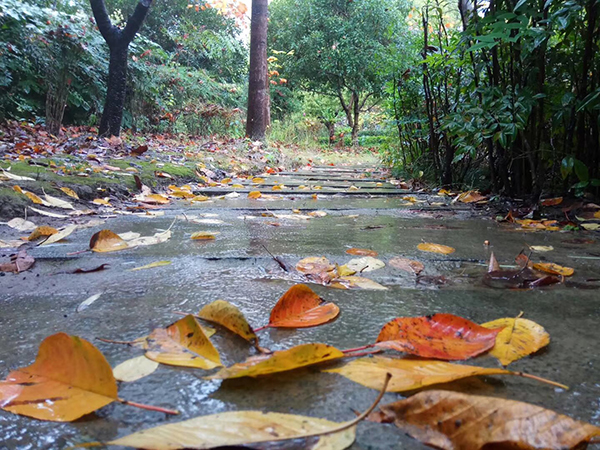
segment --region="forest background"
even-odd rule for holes
[[[437,185],[488,190],[505,195],[535,199],[548,192],[595,193],[600,185],[600,74],[598,70],[599,6],[595,0],[491,0],[480,4],[465,0],[459,3],[430,0],[273,0],[269,6],[269,75],[271,118],[267,141],[313,148],[343,148],[352,146],[380,153],[383,161],[404,177],[432,182]],[[142,28],[130,46],[128,84],[123,126],[131,134],[180,134],[244,139],[247,95],[249,14],[244,3],[211,0],[207,3],[175,0],[154,2]],[[104,100],[109,59],[108,47],[96,27],[89,3],[84,0],[0,0],[0,119],[40,123],[57,133],[66,125],[98,126]],[[137,5],[131,0],[109,0],[106,5],[114,25],[123,25]]]

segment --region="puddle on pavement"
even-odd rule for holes
[[[167,243],[109,254],[83,254],[67,258],[66,253],[87,248],[89,237],[101,227],[77,231],[67,243],[37,248],[31,252],[38,260],[30,272],[0,277],[3,340],[0,346],[0,371],[3,377],[10,369],[31,364],[42,339],[61,330],[93,341],[113,366],[142,352],[133,348],[94,341],[95,337],[130,340],[177,320],[172,310],[196,312],[204,305],[219,298],[235,303],[255,327],[266,323],[272,306],[295,281],[282,272],[263,247],[292,265],[306,256],[325,256],[340,265],[355,257],[344,253],[350,247],[373,248],[384,262],[397,255],[420,260],[425,265],[424,276],[449,278],[450,284],[442,286],[418,284],[413,276],[389,266],[364,275],[390,288],[385,291],[339,290],[317,285],[310,286],[326,300],[336,302],[343,312],[335,322],[320,327],[294,330],[268,329],[261,332],[261,345],[276,350],[307,342],[324,342],[344,349],[374,341],[382,325],[394,317],[448,312],[480,322],[523,314],[546,328],[552,339],[550,346],[538,354],[513,363],[510,367],[570,385],[567,392],[517,377],[484,377],[444,386],[466,392],[528,401],[595,424],[600,423],[600,380],[597,326],[600,319],[599,291],[556,286],[537,290],[494,290],[480,283],[492,250],[501,264],[513,265],[515,256],[528,245],[553,245],[554,251],[533,256],[575,268],[575,278],[584,280],[598,277],[599,261],[592,255],[600,253],[598,244],[566,244],[562,242],[578,236],[565,233],[510,233],[488,218],[470,218],[466,212],[415,211],[393,207],[399,199],[336,198],[313,205],[305,198],[292,206],[326,210],[330,215],[305,221],[264,217],[248,220],[238,218],[259,211],[284,212],[269,205],[239,199],[231,203],[214,203],[186,209],[186,214],[215,213],[224,224],[214,225],[177,221],[172,228],[173,236]],[[353,411],[366,409],[377,393],[334,374],[321,374],[314,368],[265,378],[218,381],[203,380],[204,371],[161,366],[154,374],[136,382],[120,384],[120,397],[180,410],[179,418],[114,404],[71,424],[42,422],[2,412],[0,416],[0,449],[53,449],[87,441],[105,441],[160,424],[226,411],[252,409],[310,415],[340,421],[354,418]],[[425,448],[392,426],[361,423],[353,449]],[[125,216],[110,220],[106,225],[115,232],[136,231],[146,236],[168,227],[181,210],[171,209],[162,217],[151,219]],[[213,339],[227,365],[244,359],[250,352],[245,342],[221,330]],[[419,252],[416,248],[420,242],[436,242],[457,248],[450,256]],[[199,230],[221,231],[215,242],[192,242],[188,236]],[[109,270],[80,275],[56,273],[97,266],[109,262]],[[171,265],[135,272],[127,270],[158,260],[172,260]],[[82,313],[74,312],[78,304],[97,292],[103,295]],[[496,368],[498,362],[484,355],[472,363]],[[401,398],[398,394],[385,394],[384,403]]]

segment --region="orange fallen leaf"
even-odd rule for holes
[[[296,264],[296,269],[300,272],[306,274],[318,274],[330,272],[334,270],[335,266],[329,262],[328,258],[322,257],[308,257],[303,259]]]
[[[243,314],[237,307],[226,301],[222,300],[216,300],[202,308],[198,314],[199,317],[205,320],[216,323],[228,329],[249,342],[253,343],[258,347],[258,338],[250,325],[247,321]]]
[[[298,284],[291,287],[279,300],[272,310],[270,315],[269,324],[265,327],[284,328],[299,328],[317,326],[328,322],[334,319],[338,316],[340,311],[338,306],[332,303],[325,303],[314,291],[304,284]]]
[[[199,231],[192,234],[191,237],[192,240],[214,240],[219,233],[220,232],[218,232]]]
[[[475,191],[468,191],[461,194],[457,197],[457,201],[459,201],[463,203],[473,203],[478,202],[484,200],[486,200],[486,197],[480,194],[479,192]]]
[[[425,252],[429,252],[447,255],[455,252],[455,249],[451,247],[445,245],[432,243],[421,243],[416,247],[420,250]]]
[[[375,345],[380,348],[390,349],[408,353],[422,357],[446,360],[465,360],[478,355],[490,349],[494,346],[497,335],[503,328],[488,329],[466,319],[450,314],[436,314],[432,316],[396,318],[384,325],[380,332]]]
[[[551,263],[534,263],[532,267],[536,270],[554,275],[560,275],[568,277],[574,275],[574,270],[573,268],[561,266],[557,264]]]
[[[378,422],[393,423],[409,435],[427,445],[444,450],[496,448],[565,450],[563,449],[584,448],[592,437],[600,436],[600,428],[587,423],[574,420],[569,417],[538,406],[518,401],[437,390],[430,390],[421,392],[406,399],[379,407],[380,411],[370,415],[368,419]]]
[[[90,240],[90,249],[95,252],[111,252],[125,249],[129,248],[129,244],[118,235],[110,230],[106,229],[98,232],[94,234]]]
[[[557,197],[555,198],[551,198],[542,200],[541,203],[542,206],[553,206],[561,204],[563,200],[563,197]]]
[[[358,248],[351,248],[347,250],[346,251],[347,254],[363,256],[369,256],[373,257],[378,256],[378,252],[374,251],[374,250]]]

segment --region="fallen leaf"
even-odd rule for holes
[[[312,212],[308,212],[307,215],[313,217],[323,217],[327,216],[327,213],[324,211],[310,211]]]
[[[272,310],[270,315],[268,327],[279,328],[300,328],[316,326],[323,324],[335,319],[339,314],[340,311],[338,306],[332,303],[327,303],[317,295],[314,291],[304,284],[296,284],[289,289],[279,300]]]
[[[134,197],[138,201],[150,204],[155,204],[162,205],[170,203],[170,201],[166,196],[159,194],[151,194],[147,195],[138,195]]]
[[[528,247],[530,248],[530,249],[537,252],[548,252],[554,250],[554,247],[552,246],[537,246],[533,245]]]
[[[0,180],[24,181],[35,181],[35,179],[30,177],[16,175],[1,168],[2,172],[0,174]]]
[[[369,256],[374,257],[379,255],[376,251],[368,249],[356,248],[351,248],[345,251],[348,254],[360,256]]]
[[[265,182],[265,179],[260,177],[256,177],[252,179],[252,183],[259,184],[261,184]]]
[[[425,268],[423,264],[417,261],[406,258],[399,257],[395,257],[387,261],[389,265],[396,268],[410,273],[414,273],[415,275],[419,275]]]
[[[551,263],[534,263],[532,267],[536,270],[554,275],[560,275],[568,277],[574,275],[574,269],[569,267],[564,267],[557,264]]]
[[[481,200],[486,200],[486,197],[480,194],[479,192],[475,191],[468,191],[461,194],[457,197],[457,201],[459,201],[463,203],[473,203],[483,201]]]
[[[125,361],[116,366],[113,370],[113,374],[116,380],[126,382],[133,382],[151,374],[158,368],[159,363],[150,359],[143,355]]]
[[[262,195],[260,191],[252,191],[248,193],[248,198],[253,199],[257,199],[261,197],[262,197]]]
[[[224,300],[216,300],[202,308],[198,314],[199,318],[221,325],[249,342],[258,345],[258,339],[254,331],[240,310],[235,306]]]
[[[91,250],[95,252],[110,252],[117,251],[129,248],[128,243],[116,234],[110,230],[105,229],[96,233],[91,237],[89,245]]]
[[[213,240],[217,237],[215,236],[221,233],[218,232],[200,231],[192,234],[191,237],[192,240]]]
[[[161,178],[173,179],[173,176],[165,172],[159,171],[155,171],[155,176]]]
[[[136,340],[134,344],[146,350],[145,356],[159,363],[177,366],[201,368],[208,370],[222,365],[219,354],[198,322],[192,315],[188,315],[165,328],[155,329],[150,335]]]
[[[312,417],[270,412],[254,411],[232,411],[212,415],[202,416],[184,421],[160,426],[138,432],[110,442],[109,445],[161,450],[174,450],[188,448],[202,449],[219,448],[244,448],[249,445],[276,440],[304,438],[315,433],[331,433],[322,436],[314,447],[323,450],[343,450],[351,446],[355,439],[355,426],[332,434],[332,431],[345,424]]]
[[[222,369],[215,374],[204,378],[211,379],[227,379],[245,377],[253,377],[292,370],[344,357],[344,354],[339,350],[329,345],[318,343],[310,343],[296,346],[286,350],[276,351],[269,355],[261,355],[248,358],[245,362],[235,364],[229,367]]]
[[[130,231],[130,232],[119,233],[118,236],[122,239],[126,241],[129,241],[140,237],[142,235],[139,233]]]
[[[191,202],[202,202],[210,200],[210,197],[203,195],[197,195],[191,199]]]
[[[299,261],[296,265],[296,270],[302,273],[307,274],[319,274],[333,271],[335,269],[334,265],[330,263],[328,259],[324,257],[308,257]]]
[[[364,386],[374,389],[381,390],[389,372],[392,376],[387,387],[387,392],[406,392],[437,384],[447,383],[457,380],[474,376],[487,375],[512,375],[529,377],[529,375],[498,368],[489,368],[450,363],[442,361],[424,360],[413,358],[392,358],[376,356],[370,358],[362,358],[351,361],[338,368],[327,369],[322,372],[336,373]],[[543,378],[537,381],[547,382]]]
[[[427,445],[444,450],[496,448],[547,449],[559,450],[578,448],[585,448],[585,444],[593,437],[600,435],[600,428],[531,404],[498,398],[472,395],[448,391],[429,390],[421,392],[406,399],[380,407],[381,412],[370,415],[377,421],[392,423],[409,435]]]
[[[40,226],[33,230],[33,231],[26,240],[30,241],[34,241],[42,237],[45,237],[53,235],[58,233],[58,230],[56,228],[48,226]]]
[[[421,243],[416,247],[420,250],[425,252],[429,252],[447,255],[455,252],[455,249],[451,247],[439,244],[431,243]]]
[[[490,260],[488,264],[488,273],[496,272],[501,270],[500,266],[493,252],[492,252],[490,256]]]
[[[66,422],[73,421],[110,403],[117,400],[117,386],[110,366],[100,351],[87,341],[75,336],[70,336],[64,333],[59,333],[48,337],[41,343],[36,360],[32,365],[12,371],[4,381],[0,382],[0,405],[6,411],[43,420]]]
[[[57,233],[51,235],[43,242],[39,245],[42,246],[47,245],[58,242],[64,239],[73,233],[78,227],[78,225],[69,225],[64,228]]]
[[[378,259],[368,256],[365,257],[353,259],[349,261],[346,265],[350,270],[354,270],[354,272],[360,273],[373,271],[381,268],[385,267],[385,263]]]
[[[108,199],[109,198],[96,198],[91,202],[97,205],[108,206],[112,206]]]
[[[194,219],[190,221],[194,223],[200,224],[217,225],[224,224],[225,222],[219,219],[201,218],[197,219]]]
[[[591,231],[599,231],[600,229],[600,223],[583,223],[579,225],[586,230]]]
[[[77,193],[71,189],[67,187],[63,187],[59,188],[62,192],[71,197],[77,199],[79,199],[79,197]]]
[[[162,260],[164,261],[158,261],[147,264],[146,265],[130,269],[128,270],[131,271],[136,271],[159,267],[170,265],[173,262],[166,260]]]
[[[505,328],[497,335],[494,347],[490,350],[489,354],[498,359],[504,367],[515,361],[538,351],[550,343],[550,337],[543,327],[536,323],[527,319],[519,318],[502,318],[482,324],[483,327],[493,329],[503,327]]]
[[[357,272],[354,270],[352,270],[345,265],[341,265],[343,266],[336,266],[336,271],[338,276],[341,277],[350,276],[355,274]]]
[[[92,296],[88,298],[79,304],[76,309],[76,312],[80,312],[86,309],[93,303],[98,299],[101,297],[102,293],[100,293]]]
[[[29,231],[33,230],[38,227],[34,224],[34,223],[21,218],[13,218],[6,224],[10,227],[19,231]]]
[[[376,341],[376,347],[384,348],[412,354],[425,358],[432,358],[446,360],[465,360],[478,355],[490,349],[494,346],[497,334],[501,331],[501,328],[491,330],[461,317],[450,314],[436,314],[432,316],[396,318],[384,325]]]
[[[51,196],[45,193],[44,198],[45,196],[45,201],[47,202],[49,206],[65,209],[69,209],[74,210],[74,208],[72,204],[59,198]]]
[[[139,156],[146,152],[148,150],[148,146],[146,145],[141,145],[130,151],[131,155],[135,156]]]
[[[28,197],[32,202],[36,204],[40,204],[46,206],[50,206],[47,202],[41,199],[40,197],[33,193],[28,191],[21,191],[24,195]]]
[[[76,274],[89,273],[95,272],[107,269],[110,265],[106,263],[99,266],[89,269],[83,269],[79,268],[74,270],[70,273]]]
[[[561,204],[563,200],[563,197],[557,197],[555,198],[551,198],[542,200],[541,203],[542,206],[553,206]]]
[[[8,241],[0,240],[0,248],[17,248],[25,244],[25,242],[21,240],[14,240]]]
[[[388,288],[370,279],[358,276],[342,276],[335,279],[330,286],[330,287],[342,289],[353,289],[376,290],[387,290]]]
[[[10,256],[10,262],[6,263],[0,264],[0,272],[8,272],[19,273],[27,270],[32,267],[35,262],[35,259],[27,253],[25,249],[19,250],[17,254]]]
[[[170,239],[172,234],[170,230],[166,230],[161,232],[158,232],[151,236],[144,236],[137,238],[131,240],[127,242],[128,246],[132,248],[134,247],[143,246],[153,245],[166,242]]]
[[[39,214],[55,218],[69,218],[69,216],[61,214],[50,212],[49,212],[35,208],[30,206],[29,208],[33,211]]]

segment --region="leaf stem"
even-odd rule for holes
[[[544,383],[558,387],[567,390],[569,389],[569,387],[563,384],[557,382],[533,375],[527,373],[519,372],[511,372],[516,375],[523,377],[528,378]]]
[[[98,340],[107,343],[116,344],[129,345],[133,345],[134,343],[134,341],[125,341],[113,340],[97,337],[96,338],[94,338]]]
[[[125,405],[133,406],[142,409],[152,411],[161,412],[167,414],[178,415],[180,411],[160,407],[156,406],[148,405],[118,398],[117,400],[121,403]]]
[[[340,351],[343,353],[351,353],[364,350],[370,348],[371,348],[376,344],[368,344],[366,345],[354,348],[343,350]]]
[[[341,432],[357,424],[368,416],[375,408],[378,404],[385,393],[390,380],[393,376],[389,373],[387,373],[381,390],[372,405],[365,411],[353,420],[342,423],[337,427],[328,430],[301,435],[272,439],[262,442],[275,442],[296,439],[304,439],[312,437],[317,437]],[[260,442],[254,442],[251,444],[256,444]]]
[[[371,355],[380,353],[384,351],[383,349],[376,349],[376,350],[360,352],[348,354],[345,354],[344,358],[345,357],[349,357],[347,358],[354,357],[358,357]]]
[[[261,327],[255,328],[254,327],[254,331],[255,333],[265,329],[269,327],[270,325],[268,324]]]

